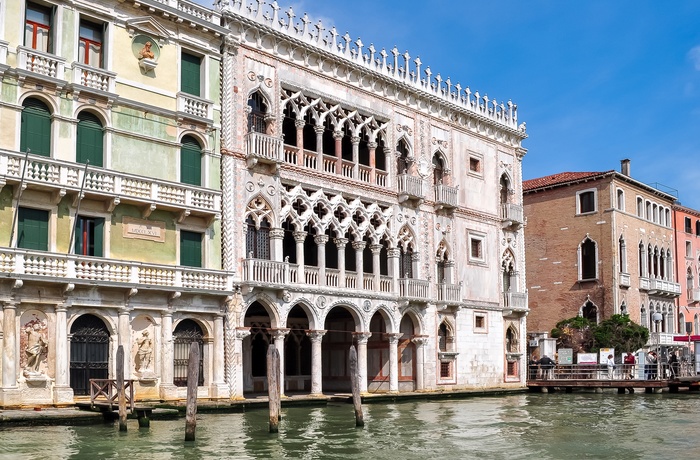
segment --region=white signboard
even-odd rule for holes
[[[615,351],[614,348],[601,348],[599,352],[600,360],[598,361],[602,364],[603,364],[607,363],[608,355],[612,355],[614,360],[615,355]]]
[[[594,353],[578,353],[577,356],[577,363],[580,364],[597,364],[597,355]]]

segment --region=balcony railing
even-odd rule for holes
[[[39,156],[29,155],[24,180],[26,186],[55,187],[56,191],[69,189],[78,192],[85,178],[84,194],[126,202],[145,204],[154,204],[158,207],[193,211],[202,214],[213,215],[221,213],[221,193],[213,190],[178,183],[155,180],[151,178],[127,174],[100,168],[90,167],[86,173],[84,165],[56,160]],[[24,155],[13,152],[0,150],[0,176],[9,182],[20,183],[24,166]]]
[[[630,287],[631,285],[631,279],[630,274],[626,273],[620,273],[619,276],[619,283],[621,287]]]
[[[73,84],[82,86],[90,90],[94,90],[98,92],[115,94],[115,89],[116,73],[74,62],[72,67],[73,73]]]
[[[177,110],[180,117],[187,118],[192,118],[196,120],[205,120],[212,121],[213,117],[213,104],[211,101],[189,94],[181,92],[177,94]]]
[[[527,293],[513,292],[505,292],[504,295],[504,307],[521,310],[528,308],[527,297]]]
[[[9,43],[5,41],[1,40],[0,41],[0,67],[7,64],[7,59],[8,49]]]
[[[680,295],[681,291],[680,284],[665,280],[650,278],[648,291],[655,291],[656,294],[671,296],[675,297]]]
[[[688,291],[688,301],[693,302],[700,302],[700,288],[689,288]]]
[[[17,47],[18,59],[18,69],[54,79],[64,80],[65,59],[61,57],[22,46]]]
[[[402,278],[397,281],[399,281],[399,297],[405,299],[423,301],[427,302],[430,298],[430,281],[411,278]]]
[[[397,177],[399,200],[400,201],[407,199],[422,199],[425,197],[424,186],[424,182],[422,178],[406,174],[402,174]]]
[[[247,134],[247,152],[246,156],[250,167],[258,162],[263,163],[280,164],[283,159],[283,144],[282,139],[257,132],[251,132]]]
[[[438,302],[445,303],[458,303],[462,301],[461,292],[462,284],[458,284],[436,283],[436,294]]]
[[[435,198],[435,202],[438,206],[449,208],[453,208],[457,207],[458,201],[458,187],[455,187],[442,184],[434,185]]]
[[[501,207],[501,219],[504,221],[509,221],[511,225],[520,225],[524,223],[524,216],[523,207],[519,205],[510,203],[504,203]]]
[[[142,285],[215,291],[232,291],[233,279],[229,272],[207,269],[151,264],[129,261],[45,252],[20,249],[0,248],[0,273],[46,277],[57,281],[84,284],[123,283],[133,285]]]

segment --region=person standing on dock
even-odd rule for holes
[[[650,351],[647,355],[646,359],[646,363],[645,374],[647,380],[652,380],[656,379],[656,374],[657,374],[656,370],[657,360],[656,354],[654,351]]]
[[[625,356],[624,361],[624,371],[623,369],[625,379],[634,379],[634,369],[636,362],[634,354],[630,352]]]
[[[539,363],[542,370],[543,379],[548,380],[553,378],[553,369],[556,363],[552,359],[545,355],[540,359]]]
[[[606,361],[607,367],[608,377],[611,381],[612,380],[614,375],[615,365],[614,358],[612,354],[609,354]]]

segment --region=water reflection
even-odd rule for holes
[[[129,421],[129,431],[121,434],[115,424],[69,427],[22,427],[0,430],[0,459],[122,459],[126,458],[173,459],[282,458],[341,459],[360,458],[383,459],[478,458],[501,459],[557,459],[569,457],[643,459],[650,458],[692,458],[700,456],[700,448],[695,441],[695,434],[700,423],[700,399],[691,394],[671,395],[622,395],[606,394],[525,394],[492,398],[477,398],[462,400],[428,401],[364,406],[366,426],[361,429],[355,428],[352,405],[330,405],[324,408],[296,407],[284,409],[279,435],[268,434],[268,414],[263,410],[232,414],[199,414],[196,443],[184,446],[184,420],[153,421],[150,429],[139,430],[136,421]]]

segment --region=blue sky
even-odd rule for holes
[[[526,122],[529,138],[525,140],[524,177],[528,179],[564,171],[602,171],[619,168],[619,159],[631,158],[632,177],[648,184],[659,183],[676,190],[682,204],[700,210],[700,155],[700,2],[686,1],[665,2],[620,0],[573,2],[549,0],[433,1],[397,0],[313,0],[289,2],[278,0],[284,10],[291,5],[299,16],[307,11],[315,23],[320,17],[326,26],[334,24],[339,32],[380,48],[397,48],[421,59],[433,71],[498,100],[511,100],[519,106],[519,122]],[[209,0],[198,0],[208,6]]]

